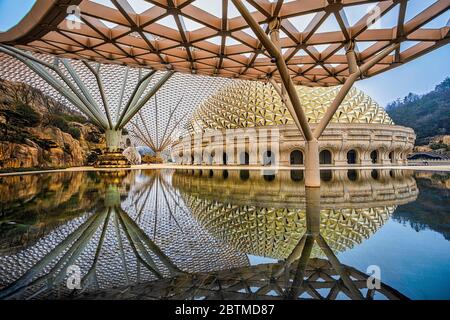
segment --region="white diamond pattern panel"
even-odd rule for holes
[[[188,76],[176,73],[158,92],[134,118],[126,127],[132,134],[132,140],[137,145],[146,145],[149,140],[153,142],[157,151],[162,151],[170,149],[171,142],[185,132],[189,120],[192,114],[202,102],[206,98],[214,94],[232,80],[217,77],[195,76]]]
[[[275,90],[270,83],[245,81],[238,80],[231,83],[214,95],[204,101],[194,114],[191,120],[191,125],[194,131],[200,131],[208,128],[215,129],[227,129],[275,125],[294,124],[292,118],[288,110]],[[338,123],[358,123],[393,124],[392,120],[384,110],[371,98],[356,88],[352,88],[349,92],[333,117],[331,122]],[[323,87],[313,87],[297,86],[297,92],[309,123],[318,123],[340,90],[340,86],[321,88]]]

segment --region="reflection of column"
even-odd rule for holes
[[[320,188],[314,188],[306,187],[305,191],[306,199],[306,232],[292,252],[286,261],[288,262],[287,267],[297,259],[299,260],[296,272],[291,286],[287,292],[286,299],[295,299],[298,297],[304,278],[305,273],[316,237],[320,234]]]
[[[347,159],[347,152],[343,149],[338,149],[340,150],[333,151],[334,155],[333,160],[334,158],[334,165],[339,166],[345,166],[348,164]]]
[[[284,273],[296,259],[300,253],[298,264],[292,283],[285,296],[288,299],[297,299],[299,295],[305,277],[305,273],[310,257],[314,243],[317,243],[324,253],[335,270],[339,275],[343,283],[347,289],[350,297],[357,300],[363,299],[363,297],[348,274],[324,239],[320,232],[320,189],[316,188],[310,188],[306,187],[306,232],[303,236],[286,261],[283,268]],[[279,271],[278,274],[283,273]]]
[[[379,163],[383,165],[387,165],[391,164],[391,160],[389,158],[389,151],[382,149],[379,153]]]
[[[320,233],[320,189],[307,187],[305,188],[306,204],[306,233],[316,236]]]
[[[362,150],[360,154],[360,161],[361,165],[366,166],[368,166],[372,165],[372,160],[370,156],[371,152],[370,150]]]

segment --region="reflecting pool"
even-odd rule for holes
[[[8,176],[0,177],[0,299],[450,299],[450,173],[395,170],[325,170],[321,172],[322,188],[305,188],[303,171],[219,170],[148,170],[72,172]]]

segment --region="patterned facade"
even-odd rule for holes
[[[192,137],[183,136],[173,149],[179,163],[188,164],[225,164],[224,159],[229,158],[226,164],[244,164],[260,165],[265,164],[260,155],[275,146],[271,163],[277,165],[302,165],[305,152],[305,142],[303,136],[294,123],[289,111],[276,91],[270,83],[243,81],[235,81],[209,97],[199,107],[193,115],[188,128]],[[320,163],[334,165],[345,165],[350,164],[371,165],[406,164],[408,154],[412,151],[416,139],[413,129],[395,125],[387,113],[373,99],[356,88],[352,88],[343,101],[319,140],[319,149],[330,154]],[[340,86],[332,87],[311,87],[297,86],[297,93],[312,129],[319,123],[327,109],[340,90]],[[262,139],[250,141],[235,139],[231,143],[224,138],[211,141],[210,136],[219,135],[227,135],[244,136],[264,132],[269,132],[271,147]],[[213,160],[209,159],[215,149],[227,153]],[[301,151],[301,159],[294,163],[291,158],[294,151]],[[246,163],[242,160],[242,153],[250,154]],[[251,155],[257,148],[258,156]],[[190,138],[190,147],[186,145]],[[349,151],[352,155],[349,160]],[[201,143],[196,142],[200,138]],[[201,150],[197,149],[200,144]]]
[[[191,126],[193,132],[201,131],[207,129],[229,129],[294,124],[290,113],[273,87],[270,83],[243,81],[237,81],[230,84],[202,103],[192,117]],[[333,117],[332,123],[388,124],[393,126],[393,121],[384,110],[371,98],[356,88],[352,88]],[[310,123],[319,123],[328,106],[339,91],[342,86],[328,87],[313,87],[297,86],[297,92],[306,115]]]

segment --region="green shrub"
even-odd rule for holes
[[[63,116],[57,115],[51,115],[49,119],[49,124],[60,129],[62,131],[68,133],[75,139],[79,140],[81,136],[81,132],[79,128],[75,127],[71,127],[67,121]]]
[[[444,149],[448,150],[449,147],[446,144],[442,143],[434,143],[430,145],[430,148],[433,150]]]
[[[30,106],[26,104],[21,103],[16,105],[16,112],[21,116],[21,120],[26,124],[30,126],[35,126],[39,124],[41,119],[39,114],[33,110]]]
[[[69,133],[74,139],[79,140],[81,136],[81,132],[79,128],[75,127],[69,127],[67,133]]]
[[[80,115],[62,114],[61,115],[66,122],[75,122],[79,123],[84,124],[88,122],[88,119]]]
[[[67,131],[69,127],[67,122],[62,116],[56,115],[51,115],[49,119],[49,125],[56,127],[65,132],[67,132]]]

